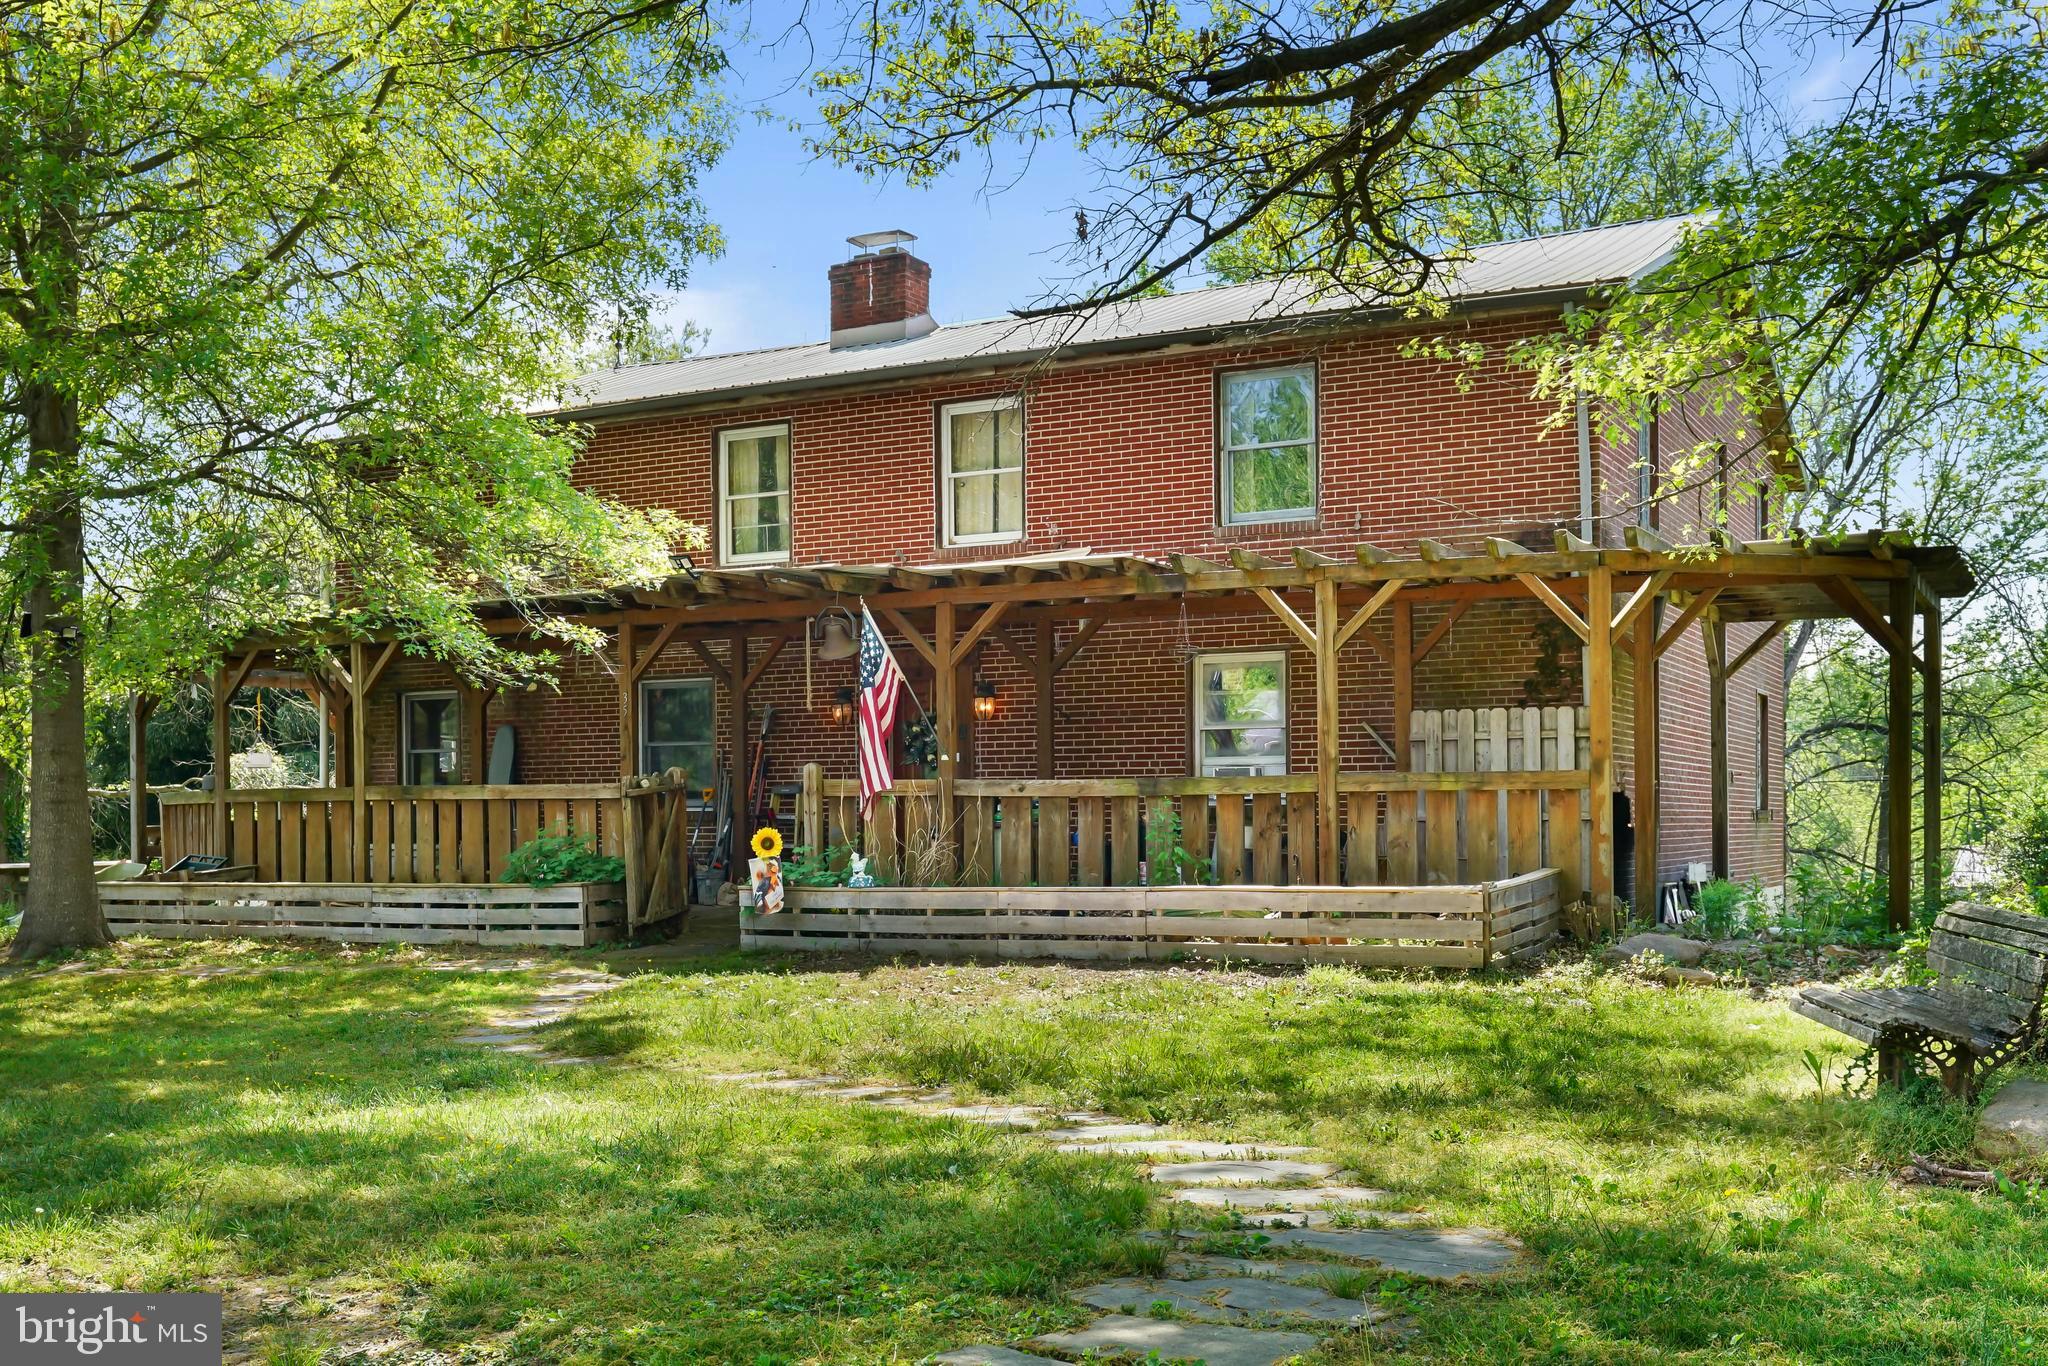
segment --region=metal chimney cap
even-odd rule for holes
[[[917,241],[916,235],[902,230],[885,230],[851,236],[845,240],[857,250],[857,254],[877,254],[896,249],[908,250],[908,245]]]

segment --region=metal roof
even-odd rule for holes
[[[1268,281],[1182,292],[1067,315],[1030,319],[1007,317],[948,325],[918,337],[834,349],[823,342],[605,369],[580,377],[560,404],[535,408],[535,413],[588,414],[654,407],[769,391],[824,387],[881,378],[1029,362],[1054,352],[1083,353],[1164,345],[1176,340],[1333,322],[1363,313],[1385,317],[1394,301],[1312,289],[1299,281]],[[1532,298],[1563,297],[1638,279],[1667,262],[1694,217],[1673,217],[1482,246],[1448,269],[1441,294],[1454,308]]]

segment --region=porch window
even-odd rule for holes
[[[790,490],[790,431],[786,423],[722,431],[718,438],[720,562],[734,564],[783,562],[789,560],[791,543]]]
[[[1287,771],[1286,697],[1286,655],[1281,652],[1251,654],[1205,655],[1195,659],[1193,677],[1196,762],[1200,777],[1280,775]]]
[[[408,693],[401,698],[402,740],[402,783],[415,786],[447,785],[459,782],[459,702],[454,691]]]
[[[1304,366],[1268,370],[1223,373],[1219,384],[1220,480],[1222,520],[1230,524],[1302,519],[1315,516],[1317,477],[1314,369]]]
[[[1757,696],[1754,783],[1754,811],[1760,815],[1770,811],[1769,763],[1771,743],[1771,698],[1760,692]]]
[[[708,679],[679,679],[642,682],[640,695],[642,748],[641,772],[658,774],[674,766],[684,769],[696,785],[706,785],[714,775],[715,723],[712,682]]]
[[[1024,533],[1024,477],[1023,406],[1020,398],[1006,398],[949,404],[942,407],[940,426],[944,541],[949,545],[1003,542],[1020,539]]]

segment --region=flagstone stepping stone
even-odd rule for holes
[[[707,1074],[706,1080],[724,1083],[737,1083],[785,1076],[781,1070],[766,1070]]]
[[[1161,1126],[1143,1123],[1098,1123],[1042,1131],[1038,1137],[1057,1142],[1099,1142],[1111,1140],[1149,1138],[1165,1132]]]
[[[1291,1188],[1231,1187],[1192,1187],[1169,1192],[1165,1198],[1170,1202],[1211,1208],[1250,1211],[1286,1211],[1307,1210],[1326,1205],[1372,1205],[1386,1198],[1386,1192],[1370,1188],[1341,1186],[1318,1186]]]
[[[831,1075],[762,1080],[746,1083],[747,1089],[792,1093],[820,1091],[842,1083],[844,1078]]]
[[[1266,1234],[1267,1246],[1314,1251],[1359,1262],[1366,1262],[1433,1280],[1495,1277],[1511,1271],[1520,1257],[1520,1249],[1484,1231],[1426,1229],[1273,1229]]]
[[[473,1045],[496,1046],[516,1044],[532,1047],[532,1042],[528,1034],[513,1032],[501,1032],[480,1031],[466,1032],[457,1036],[457,1042]]]
[[[1229,1325],[1167,1320],[1117,1314],[1072,1332],[1043,1335],[1034,1343],[1075,1357],[1091,1351],[1105,1357],[1132,1356],[1143,1358],[1150,1352],[1167,1361],[1200,1361],[1209,1366],[1267,1366],[1315,1350],[1319,1340],[1308,1333]]]
[[[1067,1366],[1055,1359],[1027,1353],[1003,1346],[972,1346],[941,1354],[931,1359],[935,1366],[1039,1366]]]
[[[1164,1302],[1176,1315],[1207,1322],[1260,1324],[1309,1323],[1347,1327],[1373,1324],[1389,1316],[1388,1312],[1357,1299],[1341,1297],[1317,1287],[1272,1279],[1222,1276],[1187,1280],[1124,1278],[1070,1292],[1070,1298],[1097,1308],[1141,1314]]]
[[[1097,1142],[1065,1142],[1057,1145],[1063,1151],[1129,1156],[1169,1156],[1210,1159],[1253,1159],[1265,1156],[1296,1156],[1312,1152],[1310,1147],[1168,1139]]]
[[[871,1103],[880,1105],[909,1108],[952,1104],[956,1098],[950,1087],[936,1090],[910,1093],[878,1098]]]
[[[1177,1253],[1169,1259],[1166,1270],[1174,1276],[1189,1279],[1224,1277],[1268,1279],[1327,1288],[1341,1277],[1358,1274],[1359,1269],[1335,1262],[1283,1257],[1255,1258],[1193,1253]]]
[[[957,1119],[1001,1127],[1034,1128],[1047,1117],[1048,1112],[1040,1107],[1017,1105],[970,1104],[936,1108],[930,1111],[934,1116]]]
[[[529,1012],[515,1015],[487,1017],[484,1023],[494,1028],[528,1030],[553,1022],[561,1017],[556,1013],[536,1012]]]
[[[883,1097],[903,1095],[907,1088],[887,1085],[859,1085],[828,1088],[817,1093],[834,1099],[852,1101],[873,1100]]]
[[[1283,1157],[1255,1160],[1225,1159],[1160,1164],[1152,1167],[1148,1174],[1152,1181],[1176,1185],[1252,1186],[1294,1184],[1325,1181],[1337,1174],[1335,1164],[1303,1161]]]

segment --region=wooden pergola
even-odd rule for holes
[[[1053,778],[1052,721],[1057,676],[1109,621],[1269,610],[1314,659],[1316,879],[1334,884],[1342,839],[1338,705],[1342,652],[1362,642],[1390,666],[1396,739],[1407,736],[1416,666],[1473,603],[1519,599],[1543,604],[1584,647],[1584,694],[1589,718],[1590,900],[1611,908],[1615,894],[1615,681],[1617,656],[1628,651],[1638,680],[1633,743],[1639,791],[1654,791],[1658,777],[1657,662],[1697,623],[1703,630],[1710,695],[1714,872],[1728,873],[1727,680],[1798,620],[1851,619],[1884,649],[1888,662],[1888,900],[1893,924],[1905,925],[1912,909],[1913,678],[1924,683],[1923,895],[1938,895],[1940,874],[1941,601],[1970,591],[1971,571],[1954,547],[1912,546],[1896,535],[1873,533],[1827,540],[1670,545],[1645,529],[1629,528],[1626,547],[1596,547],[1565,531],[1542,548],[1494,537],[1475,549],[1424,539],[1410,555],[1358,544],[1346,558],[1301,548],[1282,558],[1235,550],[1226,560],[1078,552],[967,564],[821,564],[739,569],[680,569],[659,586],[553,596],[543,607],[615,634],[620,778],[631,781],[640,763],[636,686],[654,659],[672,643],[691,647],[732,697],[726,758],[742,791],[749,694],[786,646],[827,606],[859,598],[931,668],[941,819],[950,820],[973,651],[985,642],[1009,652],[1034,679],[1038,779]],[[322,668],[296,677],[322,699],[349,742],[338,771],[355,790],[359,821],[366,779],[365,701],[398,649],[394,640],[319,641]],[[215,745],[225,756],[227,699],[284,640],[249,640],[215,679]],[[1637,802],[1636,887],[1656,886],[1658,802]],[[507,639],[534,632],[527,615],[510,602],[478,605],[484,628]],[[1767,629],[1729,658],[1727,627],[1762,622]],[[1413,612],[1423,604],[1449,611],[1418,641]],[[487,732],[484,705],[466,712],[479,743]],[[1406,769],[1406,743],[1396,743],[1396,768]],[[1057,625],[1075,627],[1055,649]]]

